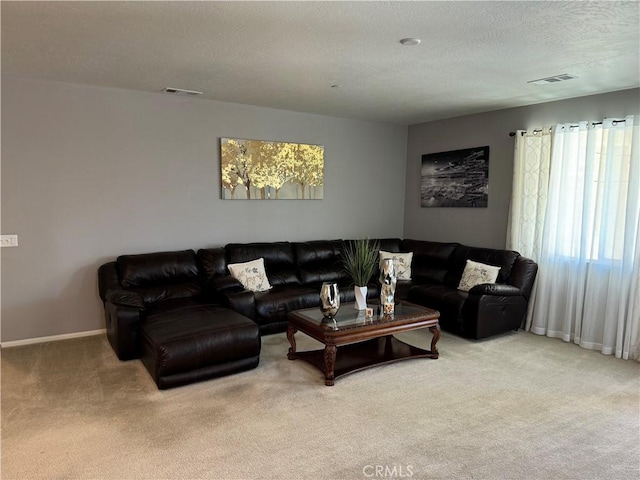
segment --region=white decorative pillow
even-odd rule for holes
[[[500,267],[488,265],[468,260],[467,260],[463,274],[458,287],[459,290],[468,292],[473,287],[480,284],[489,283],[495,283],[499,273]]]
[[[229,264],[228,266],[231,276],[238,280],[243,285],[245,289],[257,292],[268,290],[272,288],[267,278],[264,266],[264,258],[260,258],[249,262],[233,264]]]
[[[412,252],[404,253],[387,252],[382,250],[379,252],[380,260],[380,265],[382,265],[383,261],[388,258],[392,258],[397,280],[411,280],[411,266],[413,254]]]

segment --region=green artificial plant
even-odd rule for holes
[[[353,241],[347,242],[341,253],[343,266],[345,271],[352,279],[355,285],[360,287],[365,286],[375,273],[379,256],[379,242],[366,239],[359,239]]]

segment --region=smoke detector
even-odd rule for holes
[[[196,91],[177,88],[169,87],[165,87],[162,91],[166,93],[168,93],[177,95],[194,96],[201,95],[204,93],[202,92]]]
[[[527,83],[538,85],[544,85],[552,83],[555,83],[572,79],[579,78],[575,75],[564,73],[566,74],[562,74],[544,78],[536,80],[528,81]]]

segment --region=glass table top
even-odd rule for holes
[[[295,311],[296,317],[312,324],[325,327],[332,330],[344,330],[377,324],[390,323],[404,320],[408,320],[437,312],[432,310],[412,304],[396,303],[393,314],[387,315],[383,314],[379,305],[367,305],[373,310],[373,315],[368,317],[365,310],[358,310],[354,308],[354,303],[344,303],[340,308],[334,318],[326,318],[318,307]]]

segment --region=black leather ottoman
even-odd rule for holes
[[[258,367],[261,342],[258,325],[250,319],[229,309],[216,305],[201,304],[183,306],[148,314],[141,326],[141,360],[155,381],[159,389],[165,389],[203,380],[235,373]]]

